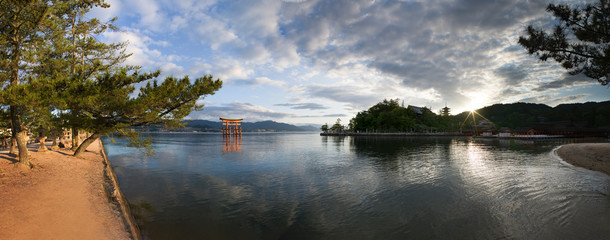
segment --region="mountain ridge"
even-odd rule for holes
[[[241,126],[243,132],[287,132],[310,131],[318,131],[319,129],[309,125],[301,126],[297,126],[290,124],[272,121],[273,120],[264,120],[266,121],[250,122],[242,122]],[[220,132],[222,129],[222,122],[218,121],[196,119],[194,120],[186,120],[182,122],[186,125],[182,128],[172,129],[167,129],[157,126],[152,126],[145,128],[149,131],[161,131],[184,132]]]

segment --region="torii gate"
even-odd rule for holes
[[[222,130],[223,132],[223,136],[230,136],[232,135],[237,136],[241,136],[241,121],[244,119],[235,119],[221,118],[219,119],[223,121],[223,126]]]

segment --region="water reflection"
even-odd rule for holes
[[[562,167],[559,161],[550,161],[548,152],[541,154],[531,154],[521,148],[516,151],[514,146],[507,150],[491,145],[489,141],[479,141],[466,143],[466,148],[459,148],[467,154],[457,154],[468,156],[458,163],[462,166],[460,172],[468,198],[488,205],[491,215],[500,222],[506,233],[510,233],[510,237],[521,239],[526,238],[546,238],[553,236],[566,239],[580,238],[578,235],[564,229],[572,229],[577,230],[580,224],[574,220],[585,218],[587,214],[582,213],[593,210],[586,202],[603,199],[602,195],[598,195],[591,199],[591,193],[597,190],[589,188],[588,193],[580,191],[584,186],[574,183],[583,178],[570,169]],[[589,236],[599,238],[609,229],[604,227],[596,228]],[[527,150],[534,150],[529,146],[549,144],[539,142],[531,143],[527,142]],[[598,180],[608,184],[607,177]]]
[[[153,206],[149,203],[144,200],[140,200],[139,202],[135,203],[129,203],[129,207],[134,218],[139,227],[147,227],[149,226],[144,223],[149,222],[153,219],[150,218],[151,214],[155,212],[155,210]],[[146,231],[146,228],[142,230]]]
[[[204,236],[211,239],[491,239],[503,238],[566,239],[574,238],[604,239],[610,227],[599,222],[610,222],[609,179],[575,170],[548,155],[558,143],[549,142],[528,144],[501,142],[497,140],[468,138],[322,137],[315,134],[244,134],[243,142],[238,142],[240,151],[226,151],[234,142],[223,141],[219,136],[207,134],[159,135],[154,141],[159,156],[148,157],[125,151],[120,143],[106,145],[109,157],[116,170],[122,188],[130,202],[141,203],[154,207],[155,211],[141,211],[144,235],[152,239],[196,239]]]
[[[241,152],[241,144],[242,138],[241,140],[241,135],[226,135],[228,136],[223,136],[223,144],[224,142],[223,152]]]

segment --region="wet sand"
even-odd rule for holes
[[[565,161],[573,165],[604,173],[610,175],[610,143],[579,143],[577,144],[568,144],[560,147],[557,151],[558,156],[562,158]]]
[[[14,156],[10,156],[7,149],[0,151],[0,239],[130,239],[117,206],[110,203],[104,189],[103,159],[100,153],[100,142],[91,144],[81,159],[74,158],[69,150],[37,152],[38,144],[29,145],[31,161],[35,168],[29,169],[19,164],[14,164],[17,160]]]

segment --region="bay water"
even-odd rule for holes
[[[462,137],[330,137],[312,133],[244,133],[241,138],[225,138],[219,133],[151,133],[155,155],[149,156],[120,139],[112,142],[104,138],[104,145],[122,189],[131,206],[145,239],[528,239],[610,239],[610,176],[572,166],[560,160],[553,151],[556,147],[575,140],[524,141]]]

